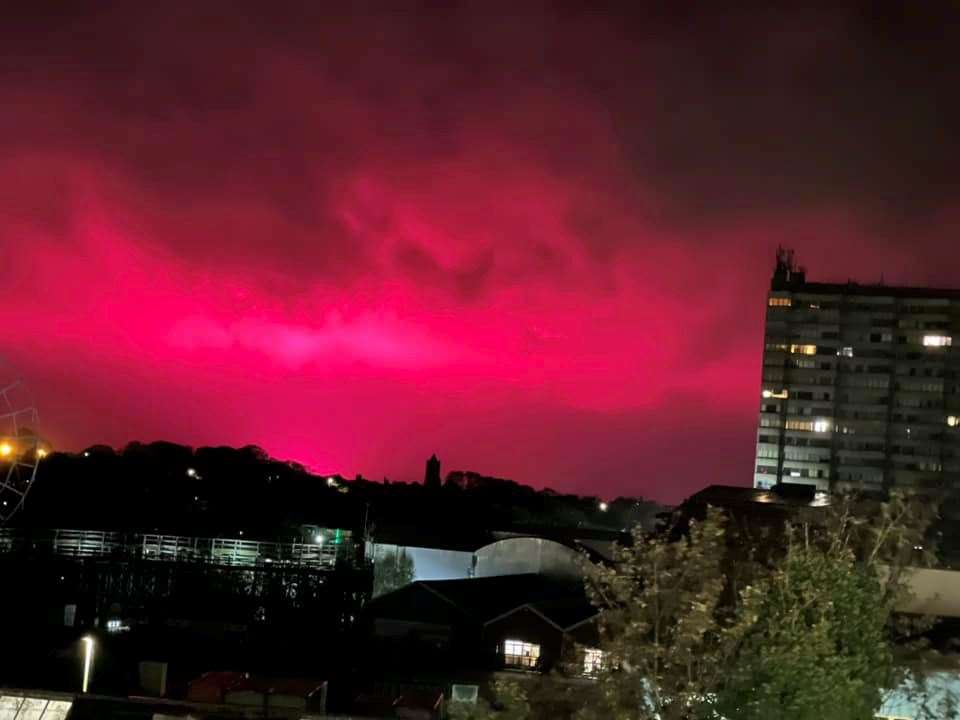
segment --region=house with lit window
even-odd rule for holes
[[[554,671],[577,682],[594,675],[604,662],[598,646],[597,612],[586,597],[581,581],[535,574],[517,574],[459,580],[419,581],[370,601],[364,612],[366,632],[364,678],[376,678],[377,685],[413,683],[439,688],[449,697],[456,689],[484,689],[501,673],[511,673],[521,677]]]

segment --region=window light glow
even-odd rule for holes
[[[952,337],[943,335],[925,335],[923,338],[923,345],[926,347],[945,347],[952,346]]]
[[[595,676],[605,669],[606,663],[606,654],[601,650],[597,648],[584,648],[583,674],[586,676]]]
[[[773,307],[788,307],[792,306],[792,299],[785,297],[770,297],[768,300],[768,306]]]
[[[960,416],[951,415],[947,417],[946,422],[949,427],[956,427],[960,426]]]
[[[130,630],[130,626],[125,624],[119,619],[112,619],[107,621],[106,628],[109,633],[118,633],[128,631]]]
[[[789,396],[789,392],[786,388],[780,391],[774,391],[766,389],[762,391],[762,396],[764,399],[768,399],[772,398],[777,399],[787,399]]]
[[[790,344],[790,354],[813,355],[817,354],[817,346],[810,344]]]
[[[505,640],[503,644],[503,654],[505,664],[518,667],[533,668],[538,664],[540,653],[540,645],[517,640]]]
[[[830,432],[831,428],[831,421],[827,419],[808,420],[794,419],[786,420],[785,428],[789,430],[811,431],[819,433],[823,433]]]

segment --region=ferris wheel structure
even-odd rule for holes
[[[49,453],[38,432],[38,412],[25,383],[18,377],[0,367],[0,527],[5,526],[22,509],[28,495],[34,484],[41,461]]]

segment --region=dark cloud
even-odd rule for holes
[[[610,473],[643,462],[658,473],[691,472],[691,463],[653,457],[659,447],[679,448],[681,440],[634,443],[631,423],[659,423],[653,438],[700,438],[720,467],[749,469],[749,441],[710,434],[729,417],[741,428],[753,414],[763,294],[775,245],[795,245],[817,277],[950,284],[960,269],[954,237],[960,118],[960,10],[953,2],[813,4],[778,10],[764,4],[666,3],[598,10],[586,2],[493,7],[488,3],[352,4],[347,12],[314,2],[252,2],[25,4],[5,16],[0,66],[0,243],[18,248],[18,263],[0,265],[0,285],[9,296],[35,287],[23,333],[47,379],[54,354],[80,347],[91,377],[157,384],[155,394],[135,401],[116,392],[122,426],[64,411],[56,427],[67,442],[182,429],[183,413],[158,399],[201,378],[234,394],[209,393],[209,423],[224,415],[223,438],[253,442],[318,461],[391,470],[390,421],[374,422],[370,441],[382,454],[358,448],[364,413],[379,400],[382,415],[423,415],[420,431],[429,435],[452,413],[486,417],[491,443],[525,442],[556,454],[550,474],[589,466],[589,452],[564,449],[578,432],[599,426]],[[296,443],[253,423],[251,380],[283,384],[276,396],[299,423]],[[427,413],[393,374],[420,372],[438,404]],[[716,417],[690,425],[675,397],[708,397]],[[297,405],[315,382],[340,426]],[[309,445],[315,429],[338,447],[321,458]],[[486,451],[464,440],[457,451],[481,464]],[[529,474],[534,464],[514,453],[512,471]],[[134,420],[152,405],[164,409],[138,427]],[[546,429],[562,415],[564,437]],[[77,379],[62,380],[67,397]]]
[[[85,154],[120,168],[163,202],[166,216],[177,216],[190,201],[239,197],[277,216],[256,233],[269,233],[284,256],[315,234],[339,253],[355,242],[343,236],[332,200],[351,171],[373,164],[393,172],[428,159],[472,160],[472,118],[532,156],[549,172],[584,175],[647,207],[653,221],[694,224],[764,210],[814,210],[842,205],[874,219],[920,220],[951,201],[956,162],[960,155],[957,44],[960,39],[960,13],[952,2],[907,4],[877,3],[791,10],[702,6],[695,11],[653,9],[597,13],[557,6],[500,13],[479,4],[391,11],[363,5],[353,13],[329,13],[311,3],[289,3],[278,9],[255,3],[96,6],[23,11],[9,23],[3,82],[27,108],[13,112],[5,124],[6,137]],[[577,120],[586,110],[605,119],[621,147],[623,167],[610,166],[610,150],[597,152],[604,128]],[[594,249],[601,255],[611,242],[600,232]],[[232,229],[237,245],[258,244]],[[577,208],[582,218],[597,214],[597,207]],[[289,267],[302,268],[304,258],[294,255]],[[187,232],[165,232],[172,243]]]

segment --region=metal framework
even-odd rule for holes
[[[40,461],[46,452],[37,433],[38,413],[22,381],[18,379],[9,380],[0,376],[0,447],[0,527],[4,526],[22,507],[35,480]]]
[[[0,577],[16,577],[23,586],[50,587],[51,582],[77,605],[75,620],[81,626],[91,625],[95,618],[138,624],[160,622],[175,628],[216,627],[225,632],[239,631],[249,626],[276,623],[278,627],[298,628],[297,633],[341,631],[354,623],[370,594],[373,573],[348,530],[324,529],[328,542],[276,542],[231,538],[212,538],[76,529],[41,529],[9,527],[0,529]],[[38,597],[36,602],[48,602],[50,597]]]
[[[16,529],[1,529],[0,534],[0,553],[17,551],[28,548],[32,551],[76,558],[120,558],[197,563],[236,567],[252,567],[273,565],[312,569],[333,569],[339,562],[351,560],[354,551],[351,532],[344,530],[329,530],[329,534],[335,536],[339,540],[322,544],[299,542],[266,542],[228,538],[213,538],[87,530],[61,529],[24,532]]]

